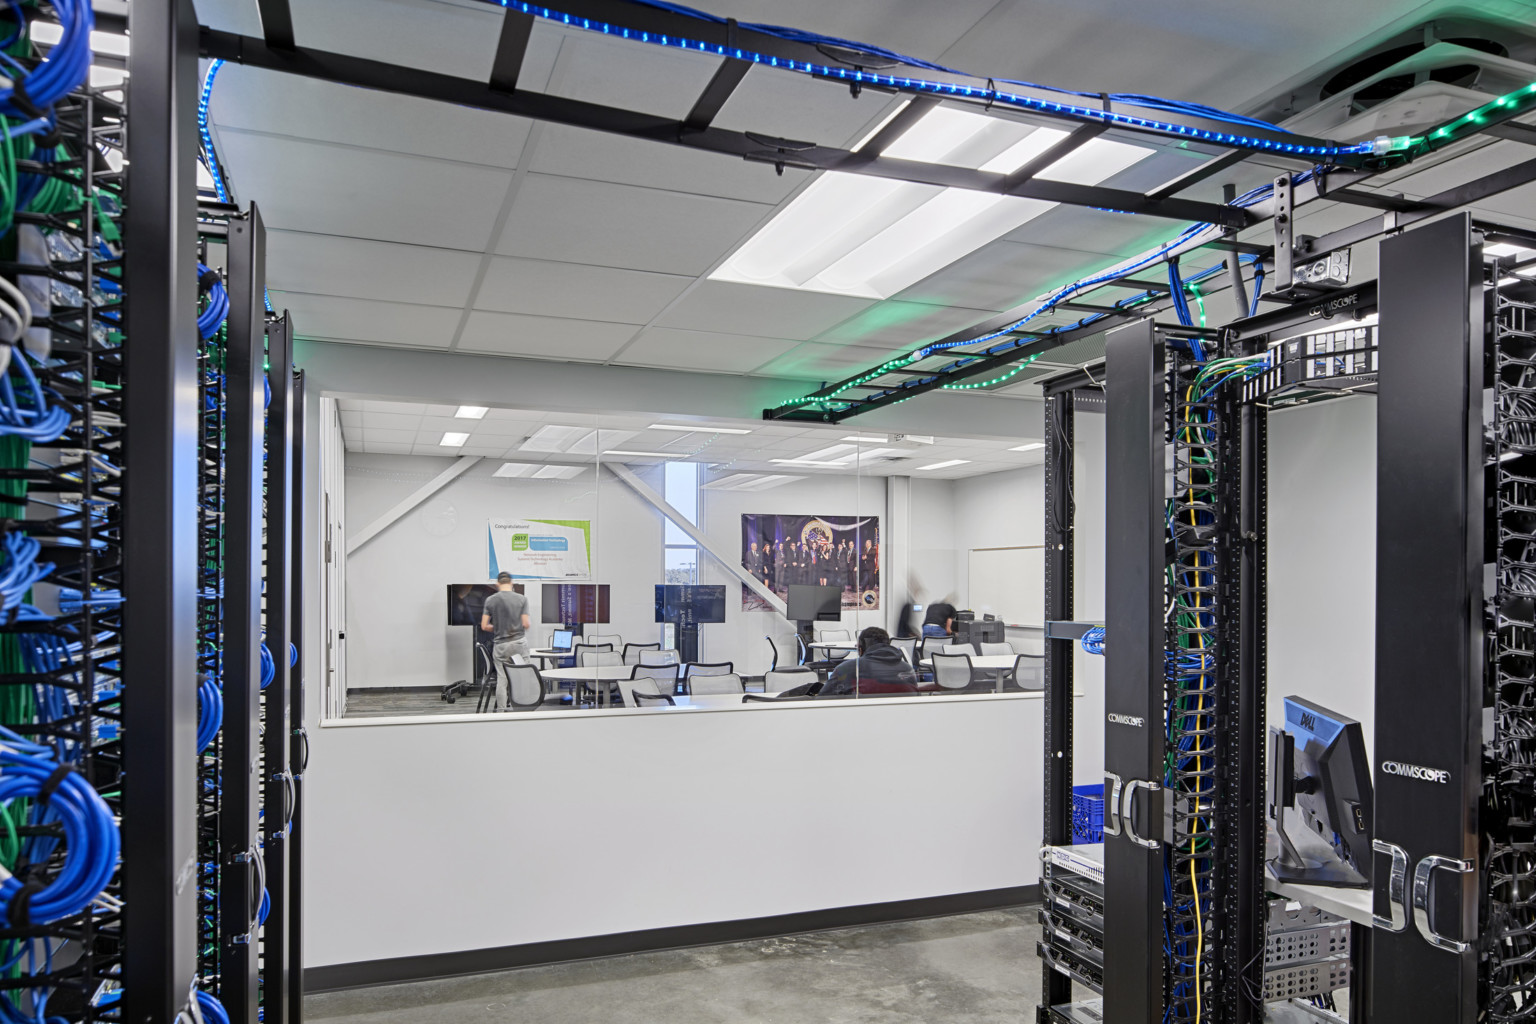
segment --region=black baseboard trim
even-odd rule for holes
[[[1039,886],[1030,885],[738,920],[640,930],[599,936],[305,968],[303,975],[304,991],[313,993],[492,972],[515,968],[754,939],[848,927],[946,916],[1017,906],[1039,901]]]

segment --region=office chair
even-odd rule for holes
[[[1044,667],[1044,655],[1018,654],[1015,659],[1014,667],[1004,678],[1005,689],[1010,685],[1020,690],[1039,691],[1044,689],[1043,671]]]
[[[494,710],[497,696],[496,691],[497,682],[493,659],[481,645],[476,646],[480,683],[476,714]]]
[[[622,658],[624,664],[633,665],[641,663],[641,655],[646,651],[660,651],[660,646],[659,642],[645,644],[639,643],[627,643],[622,646]]]
[[[621,701],[633,707],[642,707],[641,699],[656,701],[664,700],[669,704],[675,704],[671,696],[673,686],[672,679],[651,675],[658,667],[637,666],[633,670],[630,681],[626,684],[621,684],[619,688]]]
[[[779,653],[777,645],[771,636],[764,636],[765,641],[769,642],[772,657],[769,671],[777,670],[779,666]]]
[[[918,642],[917,638],[893,638],[891,644],[901,652],[911,666],[916,668],[917,662],[916,646]]]
[[[733,672],[690,675],[687,682],[690,695],[732,694],[741,694],[745,692],[743,682],[740,676]]]
[[[578,656],[578,667],[619,666],[624,664],[622,655],[607,648],[597,650],[584,650]]]
[[[933,671],[933,680],[938,689],[949,691],[963,691],[971,686],[973,675],[971,658],[969,654],[938,653],[931,656]]]
[[[648,665],[642,664],[633,666],[631,674],[631,681],[644,678],[651,679],[658,692],[670,694],[676,692],[680,668],[676,663],[664,665]]]
[[[843,629],[830,629],[821,631],[817,636],[818,641],[847,641],[853,639],[850,631]],[[834,663],[838,662],[855,652],[847,650],[824,650],[824,660]]]
[[[590,645],[601,646],[605,645],[614,650],[622,651],[624,645],[621,636],[617,634],[609,635],[592,634],[584,637],[585,642]]]
[[[685,694],[690,694],[694,692],[691,681],[694,676],[702,676],[733,674],[733,662],[724,662],[720,663],[688,663],[680,668],[680,691]],[[706,690],[701,692],[714,692]]]
[[[680,657],[677,651],[673,649],[667,650],[642,650],[638,652],[638,664],[649,666],[680,665]]]
[[[523,711],[535,710],[544,703],[546,695],[545,683],[537,668],[532,665],[511,665],[502,667],[502,675],[506,678],[509,709]]]
[[[980,656],[1013,656],[1017,653],[1010,642],[980,642]]]
[[[573,645],[571,652],[571,656],[576,659],[575,663],[579,666],[584,665],[582,658],[584,654],[606,651],[610,652],[614,649],[609,645],[598,645],[592,644],[580,643]]]
[[[812,670],[798,666],[793,668],[779,669],[772,669],[765,673],[763,679],[765,694],[776,694],[789,689],[817,681],[820,677]]]
[[[942,653],[952,655],[959,654],[974,655],[978,653],[975,647],[969,643],[961,643],[959,644],[947,643],[942,646]]]

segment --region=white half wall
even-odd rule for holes
[[[306,966],[318,966],[774,915],[1034,884],[1041,822],[1042,703],[1033,697],[947,697],[681,713],[663,710],[603,716],[386,725],[332,725],[312,731],[314,751],[306,783]]]

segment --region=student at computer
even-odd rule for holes
[[[502,571],[497,578],[497,591],[485,600],[481,621],[481,630],[493,634],[492,656],[499,666],[515,664],[513,655],[521,655],[525,663],[529,653],[525,632],[531,627],[527,598],[513,590],[512,575]],[[508,706],[506,676],[498,666],[495,705],[496,711]]]

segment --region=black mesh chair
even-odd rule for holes
[[[507,684],[508,704],[511,710],[528,711],[537,709],[544,703],[546,696],[546,688],[544,680],[536,667],[530,664],[515,664],[499,666]]]
[[[796,667],[785,669],[774,669],[764,674],[764,694],[775,695],[787,690],[803,687],[818,681],[820,677],[812,670],[802,667]]]
[[[619,684],[621,700],[627,701],[631,696],[664,696],[674,694],[677,686],[679,665],[633,665],[629,684]],[[636,701],[634,706],[643,706]]]
[[[648,704],[659,704],[664,703],[671,706],[675,706],[675,701],[671,695],[665,694],[649,694],[636,691],[631,693],[631,698],[634,702],[636,707],[644,707]]]
[[[971,656],[967,654],[953,654],[935,653],[931,658],[933,669],[933,682],[940,691],[957,692],[966,690],[971,687],[974,677]]]
[[[1004,688],[1031,691],[1040,691],[1044,689],[1044,655],[1017,654],[1013,668],[1004,678]]]
[[[681,666],[680,679],[681,689],[684,694],[692,694],[692,689],[690,681],[693,676],[724,675],[735,673],[732,661],[719,663],[688,663]]]
[[[631,665],[640,664],[643,651],[660,651],[660,642],[652,643],[625,643],[622,650],[622,664]]]
[[[493,659],[483,645],[476,644],[478,674],[480,682],[476,713],[484,713],[495,709],[497,681]]]

